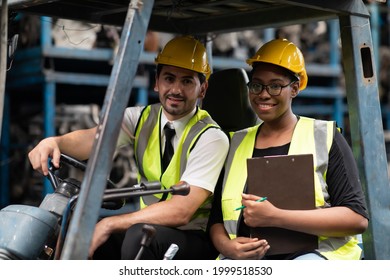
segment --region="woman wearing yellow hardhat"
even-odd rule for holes
[[[246,61],[249,65],[253,66],[254,63],[258,63],[260,62],[273,64],[284,68],[292,72],[299,79],[300,83],[299,90],[305,90],[308,80],[306,71],[304,58],[299,48],[289,41],[285,39],[276,39],[266,44],[258,50],[254,56]]]
[[[216,188],[214,202],[209,222],[211,237],[220,254],[220,258],[241,259],[359,259],[362,254],[355,235],[364,232],[368,224],[368,217],[365,200],[359,179],[357,167],[350,148],[341,133],[336,128],[335,122],[318,120],[295,115],[291,107],[292,101],[297,95],[299,91],[305,89],[307,84],[307,77],[304,60],[301,52],[293,43],[283,39],[275,39],[262,46],[252,58],[246,62],[253,67],[248,85],[250,102],[253,109],[262,121],[259,125],[236,132],[231,135],[231,144],[225,167],[223,185]],[[314,159],[313,171],[315,194],[315,210],[288,210],[275,207],[270,199],[259,203],[260,196],[245,193],[247,175],[246,158],[296,154],[312,154]],[[280,255],[267,255],[268,250],[274,246],[265,240],[250,238],[249,227],[277,227],[318,236],[318,249],[311,251],[303,251]],[[242,205],[246,207],[240,211],[234,211]],[[285,191],[289,192],[289,186],[285,185]]]

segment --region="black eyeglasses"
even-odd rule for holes
[[[293,80],[295,81],[291,81],[289,84],[285,85],[279,85],[281,84],[274,83],[267,85],[259,84],[261,83],[251,82],[247,83],[248,88],[250,93],[256,95],[260,95],[260,94],[264,89],[272,96],[277,96],[281,94],[283,88],[287,87],[298,81]]]

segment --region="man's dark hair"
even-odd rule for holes
[[[206,76],[203,74],[198,72],[197,71],[200,82],[200,84],[203,84],[206,80]],[[158,64],[156,68],[156,72],[157,76],[159,76],[162,70],[162,67],[166,64]]]

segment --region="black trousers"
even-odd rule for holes
[[[216,259],[218,253],[214,247],[207,233],[201,230],[183,230],[157,225],[151,225],[157,230],[149,246],[144,248],[140,259],[147,260],[162,260],[166,252],[172,243],[176,244],[179,248],[173,259],[182,260],[211,260]],[[92,259],[121,259],[134,260],[140,251],[143,234],[142,228],[144,224],[136,224],[128,229],[125,234],[114,234],[109,238],[107,242],[97,249]]]

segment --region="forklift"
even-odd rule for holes
[[[98,219],[100,206],[95,203],[103,198],[111,165],[115,147],[111,143],[115,142],[119,134],[120,124],[125,107],[129,99],[147,30],[170,33],[189,34],[206,37],[212,33],[237,32],[250,29],[269,28],[333,19],[337,19],[339,23],[343,67],[346,84],[346,94],[351,133],[352,149],[358,166],[370,216],[369,228],[363,235],[364,258],[371,260],[383,260],[390,259],[390,191],[381,110],[378,91],[378,80],[370,24],[370,15],[363,1],[343,0],[314,1],[308,0],[285,1],[257,0],[230,1],[224,0],[209,1],[193,0],[173,1],[167,0],[143,1],[139,0],[123,1],[54,0],[50,1],[40,0],[2,0],[2,14],[6,15],[8,11],[28,13],[45,16],[58,17],[90,22],[123,26],[119,49],[114,62],[97,131],[99,136],[95,140],[92,153],[85,170],[85,175],[80,187],[77,201],[62,250],[61,259],[86,259],[95,224]],[[1,20],[2,31],[7,24],[5,15]],[[1,50],[4,50],[7,38],[1,38]],[[3,106],[3,94],[0,86],[1,106]],[[7,58],[1,57],[2,65]],[[5,75],[3,66],[1,76]]]

